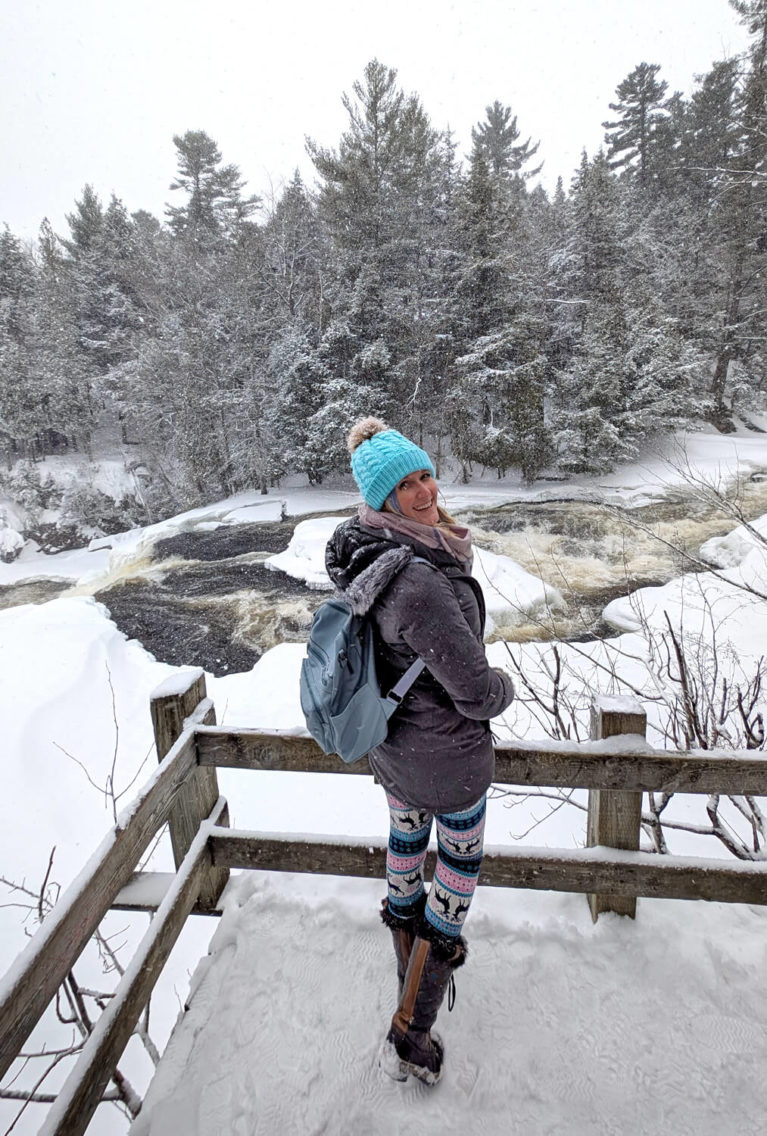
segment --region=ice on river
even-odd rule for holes
[[[525,621],[531,616],[562,605],[562,598],[557,590],[531,574],[510,558],[475,547],[473,573],[483,588],[488,616],[487,635],[491,633],[496,623],[508,626]],[[268,558],[266,567],[304,581],[310,588],[333,589],[325,569],[325,546],[342,518],[330,516],[310,519],[297,524],[288,548],[283,552]]]

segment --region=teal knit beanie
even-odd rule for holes
[[[434,467],[427,452],[377,418],[370,417],[358,421],[349,434],[348,445],[351,455],[351,466],[355,480],[366,503],[376,510],[380,510],[389,494],[405,476],[425,468],[434,476]]]

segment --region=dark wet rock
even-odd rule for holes
[[[213,561],[232,558],[257,551],[275,553],[286,550],[295,527],[295,521],[282,522],[224,525],[209,531],[199,531],[183,532],[158,541],[154,547],[154,560],[162,560],[172,557],[193,561]]]
[[[563,637],[564,641],[579,643],[615,638],[623,632],[602,618],[602,613],[609,603],[618,598],[625,598],[637,590],[647,587],[661,586],[667,582],[666,578],[630,578],[610,587],[597,589],[581,597],[579,606],[581,614],[582,631],[575,630]]]
[[[167,570],[162,577],[162,589],[178,596],[226,595],[245,590],[256,590],[263,594],[273,595],[277,598],[292,598],[318,594],[309,590],[303,582],[266,568],[262,562],[224,562],[214,566],[208,561],[181,568]]]
[[[568,635],[564,641],[572,643],[586,643],[601,640],[615,638],[624,633],[602,619],[598,619],[589,629],[582,632]]]
[[[188,600],[163,592],[155,583],[143,581],[129,581],[97,594],[96,598],[107,607],[113,620],[126,636],[140,641],[144,647],[160,661],[175,665],[200,665],[215,676],[250,670],[260,657],[261,652],[236,640],[234,635],[237,624],[237,611],[230,605],[196,599]]]
[[[263,562],[236,557],[220,560],[209,558],[165,569],[160,562],[155,578],[123,581],[98,593],[96,598],[108,608],[113,619],[123,633],[140,641],[157,659],[176,665],[198,665],[217,675],[250,669],[266,650],[280,642],[306,642],[313,612],[325,596],[302,582],[266,568]],[[224,542],[223,548],[232,548],[232,542]]]
[[[85,535],[78,523],[59,520],[57,523],[47,523],[29,527],[24,533],[25,539],[34,540],[39,546],[41,553],[52,554],[79,549],[86,545],[92,533]]]

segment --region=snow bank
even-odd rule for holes
[[[221,677],[207,676],[207,689],[216,706],[218,722],[227,726],[279,731],[307,735],[299,698],[299,675],[301,662],[305,655],[305,645],[300,643],[285,643],[277,646],[265,653],[250,672]]]
[[[687,635],[709,640],[715,634],[720,647],[726,651],[728,642],[737,656],[758,658],[763,654],[767,633],[767,604],[759,596],[767,594],[767,546],[738,530],[719,541],[706,541],[708,559],[716,556],[722,564],[728,559],[735,565],[715,573],[690,573],[677,578],[662,586],[639,589],[629,596],[616,599],[605,607],[603,614],[605,620],[620,630],[637,631],[646,626],[656,635],[667,630],[667,618],[675,628]],[[754,529],[767,532],[767,515],[754,521]]]
[[[298,523],[288,546],[283,552],[268,558],[265,562],[265,567],[272,571],[280,571],[293,578],[301,580],[309,587],[321,590],[332,590],[333,586],[325,569],[325,547],[336,528],[344,518],[336,517],[315,518]]]
[[[741,525],[723,537],[715,537],[705,542],[700,549],[700,558],[716,568],[725,569],[739,566],[756,549],[767,555],[767,515],[750,522],[748,526]]]
[[[491,635],[493,623],[509,627],[546,612],[552,608],[561,608],[564,603],[558,590],[529,573],[511,558],[493,553],[484,549],[475,548],[473,574],[481,584],[489,617],[485,635]]]
[[[81,865],[113,820],[99,791],[90,787],[80,762],[94,782],[104,785],[117,748],[116,780],[118,791],[130,782],[150,752],[153,741],[148,699],[153,688],[174,668],[156,662],[136,641],[128,641],[109,619],[105,608],[90,598],[77,597],[0,611],[0,717],[3,723],[3,770],[19,807],[7,810],[0,831],[0,858],[4,875],[42,877],[50,848],[56,844],[56,879],[67,879]],[[143,779],[147,779],[153,767],[147,762]]]
[[[0,834],[0,875],[37,891],[45,875],[51,850],[56,847],[50,879],[66,889],[113,827],[113,813],[102,789],[113,770],[120,808],[128,805],[157,768],[148,703],[151,693],[167,675],[177,684],[178,670],[157,662],[136,641],[128,641],[107,616],[106,609],[89,597],[69,597],[38,605],[26,605],[0,611],[0,715],[3,725],[3,772],[6,795]],[[153,997],[151,1033],[162,1049],[179,1006],[174,981],[183,992],[185,972],[203,953],[213,928],[208,919],[189,922],[175,951],[175,962]],[[11,903],[15,898],[4,887],[0,896],[0,974],[4,973],[27,944],[36,923]],[[112,913],[101,927],[128,962],[133,945],[146,928],[146,917]],[[49,1010],[30,1039],[28,1049],[53,1048],[71,1041],[71,1028],[59,1025]],[[106,977],[96,949],[88,948],[76,965],[77,978],[85,985],[105,990],[114,985],[113,976]],[[142,1091],[151,1070],[146,1056],[134,1040],[120,1066]],[[118,1114],[106,1108],[92,1126],[97,1133],[123,1132]],[[42,1117],[41,1106],[32,1106],[14,1131],[24,1134],[38,1131]],[[5,1131],[18,1110],[18,1102],[0,1101],[0,1129]],[[159,870],[173,868],[169,847],[163,842],[151,865]],[[16,1089],[35,1083],[34,1061],[15,1084]],[[44,1084],[54,1092],[64,1073],[64,1064]]]
[[[7,563],[12,562],[20,553],[24,545],[24,539],[19,531],[11,527],[5,519],[0,515],[0,561]]]
[[[110,554],[107,549],[92,551],[88,549],[80,549],[48,555],[41,553],[33,542],[26,542],[19,555],[12,563],[0,563],[0,586],[43,579],[63,580],[75,583],[92,578],[96,579],[105,575],[109,567]]]

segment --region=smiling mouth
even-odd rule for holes
[[[433,507],[434,503],[433,501],[430,501],[425,504],[420,506],[414,506],[416,511],[422,511]]]

